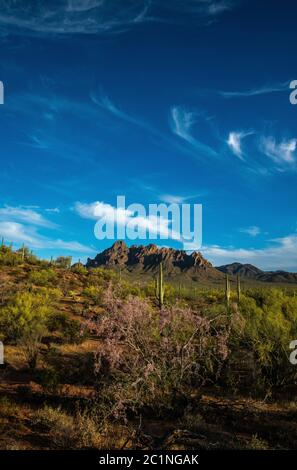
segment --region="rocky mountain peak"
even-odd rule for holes
[[[192,268],[204,270],[209,269],[214,269],[211,264],[204,258],[200,252],[194,252],[190,254],[183,250],[177,250],[167,247],[160,248],[153,244],[128,247],[124,241],[117,241],[109,248],[100,253],[93,259],[88,259],[87,263],[87,267],[107,266],[111,267],[116,265],[120,265],[124,267],[130,267],[137,266],[143,269],[155,269],[162,260],[165,269],[171,270],[175,268],[184,271]]]

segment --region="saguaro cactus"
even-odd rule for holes
[[[225,293],[226,303],[228,307],[230,303],[230,293],[231,295],[230,289],[230,285],[229,276],[230,275],[226,274],[226,278]]]
[[[237,297],[238,303],[240,302],[241,294],[241,283],[240,276],[238,273],[237,278]]]
[[[25,258],[25,246],[23,242],[21,254],[22,262],[24,262]]]
[[[164,302],[164,298],[165,288],[163,284],[163,269],[162,262],[160,262],[159,267],[158,275],[156,279],[156,298],[158,302],[159,308],[162,308]]]

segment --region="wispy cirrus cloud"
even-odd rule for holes
[[[245,163],[246,167],[263,175],[271,174],[276,171],[280,172],[296,170],[297,144],[297,138],[283,138],[282,140],[278,140],[275,136],[262,134],[258,131],[251,130],[249,131],[235,131],[229,132],[228,138],[226,142],[232,153]],[[244,139],[249,136],[252,136],[248,143],[247,141],[244,148]],[[247,158],[252,154],[254,158]],[[263,159],[263,155],[269,159]]]
[[[173,106],[171,109],[171,117],[170,121],[172,132],[177,136],[187,142],[195,152],[198,157],[208,156],[213,157],[217,157],[218,153],[211,147],[198,139],[193,135],[192,130],[198,119],[199,114],[196,112],[190,111],[183,107],[179,106]]]
[[[120,120],[141,128],[155,134],[157,131],[151,126],[142,119],[129,114],[121,109],[117,106],[112,101],[106,94],[102,93],[97,94],[93,92],[89,95],[93,103],[103,110],[109,113]]]
[[[198,197],[201,196],[201,192],[200,194],[195,194],[186,196],[169,194],[160,194],[159,197],[160,201],[164,202],[168,204],[182,204],[187,202],[188,201]]]
[[[195,22],[200,21],[205,23],[216,18],[224,12],[233,8],[236,3],[230,0],[186,0],[182,2],[171,0],[88,0],[41,0],[37,2],[28,0],[25,6],[23,0],[7,0],[1,5],[0,22],[0,29],[7,35],[11,30],[15,35],[18,31],[30,35],[55,35],[78,34],[100,34],[124,32],[141,23],[155,22],[180,23],[187,19]]]
[[[19,221],[41,227],[50,228],[57,228],[57,225],[52,222],[48,220],[41,214],[35,210],[30,207],[24,206],[12,207],[14,206],[5,206],[0,208],[0,220],[13,221]]]
[[[74,240],[67,241],[60,239],[53,239],[49,237],[40,235],[35,227],[11,221],[0,221],[0,233],[2,237],[10,242],[20,245],[24,243],[35,249],[58,250],[82,254],[89,254],[96,253],[94,249]]]
[[[45,211],[49,213],[60,213],[60,209],[57,207],[53,207],[55,208],[46,208]]]
[[[240,229],[239,231],[242,233],[245,233],[253,237],[254,237],[258,236],[261,232],[261,229],[257,226],[248,226],[250,227]]]
[[[285,81],[287,82],[282,82],[269,85],[260,86],[255,88],[251,88],[246,90],[221,91],[218,92],[219,95],[225,98],[238,98],[251,97],[270,94],[275,93],[287,91],[289,86],[289,81]]]
[[[68,252],[81,253],[81,254],[94,253],[95,250],[76,241],[66,241],[59,238],[52,238],[47,235],[42,235],[39,231],[39,229],[58,229],[57,225],[48,220],[35,208],[34,209],[29,206],[20,206],[18,207],[6,206],[1,208],[0,209],[0,236],[9,241],[20,245],[24,243],[35,249],[64,250]],[[48,212],[58,212],[55,210],[45,210]]]
[[[151,4],[156,7],[159,7],[167,12],[167,18],[168,16],[168,12],[173,12],[178,13],[181,15],[188,15],[188,21],[192,19],[196,20],[203,20],[207,19],[207,24],[225,12],[231,10],[238,5],[241,1],[229,0],[184,0],[179,2],[178,0],[152,0]],[[182,21],[182,18],[179,19]],[[155,19],[157,18],[155,15]]]
[[[142,118],[134,115],[125,111],[118,106],[103,92],[97,93],[92,92],[90,96],[93,103],[100,108],[100,110],[110,114],[113,117],[126,124],[131,125],[151,135],[154,139],[156,145],[176,150],[191,156],[207,156],[218,157],[217,152],[209,146],[203,143],[191,135],[191,127],[203,116],[195,112],[191,112],[180,106],[172,107],[170,111],[170,123],[171,131],[189,145],[180,144],[172,136],[162,132],[149,122]]]
[[[234,132],[230,132],[227,141],[228,146],[235,155],[242,160],[244,160],[244,154],[242,148],[242,139],[254,133],[251,131],[241,131],[237,132],[233,131]]]
[[[1,6],[0,21],[0,27],[9,33],[14,28],[14,34],[21,31],[31,35],[97,34],[111,32],[118,32],[130,28],[140,20],[145,21],[149,1],[133,0],[129,0],[126,6],[119,1],[93,0],[53,0],[50,2],[46,0],[39,0],[38,2],[30,1],[26,2],[26,6],[22,5],[22,1],[8,0]]]
[[[282,140],[281,142],[277,142],[275,138],[271,136],[266,137],[262,136],[260,143],[260,149],[264,154],[270,158],[279,165],[295,165],[296,161],[297,139]]]
[[[104,125],[102,117],[104,112],[98,109],[91,100],[82,101],[74,97],[68,96],[62,93],[52,93],[41,88],[45,92],[25,92],[12,94],[8,103],[7,108],[9,112],[9,118],[13,123],[13,118],[16,114],[22,117],[23,121],[23,125],[15,132],[15,142],[17,145],[30,147],[52,155],[58,158],[74,161],[78,163],[88,161],[89,164],[97,166],[94,149],[98,146],[98,128]],[[87,122],[89,132],[87,138],[74,130],[86,125]]]

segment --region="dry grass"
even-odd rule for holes
[[[56,448],[68,449],[97,448],[100,438],[96,424],[92,419],[79,412],[72,416],[64,412],[59,408],[53,408],[46,406],[37,412],[34,417],[35,424],[40,426],[47,430],[51,440]]]

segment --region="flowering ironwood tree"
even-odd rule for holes
[[[132,296],[124,300],[118,298],[111,286],[106,290],[104,301],[105,313],[96,320],[90,321],[89,326],[100,340],[96,354],[95,367],[98,395],[101,401],[105,399],[113,416],[122,416],[129,410],[137,410],[145,408],[157,410],[172,409],[184,402],[190,391],[210,380],[216,378],[220,371],[222,363],[228,357],[228,343],[229,329],[227,325],[215,328],[215,322],[203,317],[192,309],[176,305],[156,311],[148,300]]]

